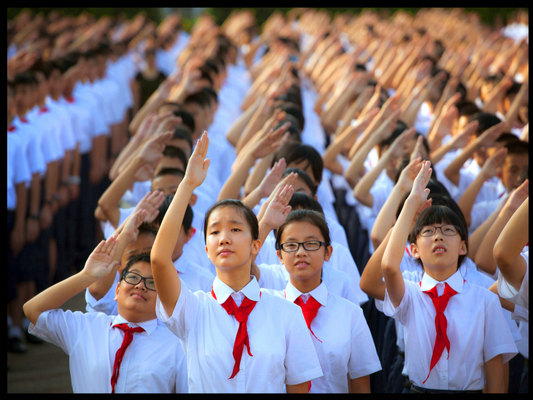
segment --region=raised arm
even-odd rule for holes
[[[377,248],[384,239],[396,221],[396,214],[399,206],[402,200],[411,190],[413,182],[422,166],[421,157],[416,157],[404,168],[400,174],[399,178],[377,216],[371,231],[371,238],[374,248]]]
[[[475,262],[478,267],[491,275],[495,273],[497,265],[493,255],[494,246],[503,229],[514,214],[523,202],[528,196],[528,180],[526,179],[519,187],[512,192],[502,209],[498,213],[496,218],[487,231],[475,255]]]
[[[181,283],[172,260],[172,253],[176,244],[186,209],[194,190],[203,182],[206,176],[210,161],[206,157],[209,141],[205,130],[197,144],[191,156],[184,176],[163,219],[151,250],[151,266],[159,298],[167,314],[171,315],[179,297],[181,289]]]
[[[465,217],[466,221],[469,227],[471,220],[471,212],[477,197],[486,180],[495,176],[502,165],[504,163],[507,151],[504,147],[492,155],[484,164],[480,172],[464,192],[460,198],[458,204]]]
[[[412,223],[418,209],[429,203],[427,199],[429,192],[426,186],[431,176],[431,169],[429,161],[424,161],[420,170],[414,181],[412,189],[393,228],[390,238],[383,255],[382,264],[382,270],[385,280],[386,288],[392,303],[396,307],[401,303],[405,290],[405,285],[400,267],[401,262]]]
[[[520,254],[524,247],[528,243],[529,221],[528,215],[529,205],[529,196],[520,206],[510,219],[503,229],[495,244],[493,254],[498,267],[505,280],[517,290],[519,290],[527,268],[526,260]]]
[[[31,323],[35,324],[41,314],[45,311],[59,308],[67,301],[84,290],[94,282],[107,274],[116,267],[117,261],[114,261],[114,256],[117,245],[116,239],[113,236],[106,241],[101,241],[88,258],[84,267],[81,271],[62,281],[57,283],[43,291],[25,303],[23,307],[23,311]]]
[[[505,129],[507,125],[504,121],[489,128],[478,137],[471,141],[463,150],[446,168],[444,172],[446,176],[455,186],[459,186],[460,176],[460,171],[466,161],[471,158],[478,147],[482,145],[489,146],[494,142]]]
[[[353,191],[355,197],[360,203],[369,207],[373,206],[374,199],[371,190],[376,180],[393,157],[401,157],[408,140],[414,136],[415,132],[415,127],[404,130],[394,141],[380,158],[377,164],[369,171],[365,174],[355,187]]]

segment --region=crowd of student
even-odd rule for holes
[[[413,15],[398,11],[390,18],[372,11],[334,16],[314,9],[293,9],[285,15],[273,13],[259,30],[251,11],[235,10],[219,27],[208,14],[202,14],[187,33],[178,14],[171,14],[157,26],[141,14],[130,20],[118,17],[35,15],[26,10],[8,23],[8,279],[8,351],[28,352],[27,343],[51,342],[68,354],[73,392],[271,392],[352,393],[528,392],[528,63],[527,14],[518,11],[505,30],[484,26],[476,15],[460,9],[426,8]],[[85,293],[86,312],[63,311],[60,306],[79,293]]]

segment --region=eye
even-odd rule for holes
[[[219,231],[215,230],[213,231],[212,231],[208,234],[211,235],[215,235],[219,233]]]
[[[242,230],[239,228],[232,228],[233,233],[234,232],[238,232]]]

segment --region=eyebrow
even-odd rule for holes
[[[321,241],[319,240],[321,240],[318,236],[314,235],[309,235],[304,238],[304,241],[315,240]],[[285,240],[291,241],[295,241],[297,240],[293,237],[289,237]]]
[[[242,226],[245,225],[242,221],[232,219],[227,222],[230,224],[234,224]],[[216,220],[214,221],[208,225],[208,228],[211,228],[222,223],[221,221]]]

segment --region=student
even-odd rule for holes
[[[281,263],[285,266],[290,278],[283,294],[286,299],[300,306],[312,335],[314,344],[325,375],[311,381],[310,393],[370,393],[369,375],[380,370],[381,366],[372,337],[361,308],[330,292],[322,279],[323,263],[329,259],[333,250],[330,243],[328,226],[322,215],[312,210],[297,210],[291,212],[276,232],[276,242],[277,254]]]
[[[210,161],[205,158],[208,145],[207,132],[198,140],[185,175],[163,220],[151,251],[152,270],[158,291],[157,314],[182,341],[187,353],[190,392],[307,392],[308,381],[321,376],[322,372],[301,312],[289,303],[260,289],[255,278],[250,276],[252,260],[261,246],[255,214],[235,200],[228,200],[215,204],[206,214],[204,228],[207,255],[216,267],[216,275],[211,293],[199,291],[193,293],[183,284],[174,270],[171,256],[177,237],[176,227],[181,225],[186,206],[194,189],[204,181]],[[236,311],[240,322],[225,310],[229,303],[235,303],[235,297],[240,308]]]
[[[328,285],[329,291],[360,305],[368,301],[368,296],[359,288],[360,275],[356,264],[352,257],[349,249],[335,240],[329,228],[331,222],[327,221],[330,239],[330,244],[335,251],[330,256],[324,263],[323,280]],[[277,248],[275,243],[276,237],[275,231],[280,227],[281,223],[273,228],[272,233],[264,238],[260,236],[260,240],[263,242],[260,254],[264,254],[261,258],[257,257],[256,262],[261,273],[259,281],[261,287],[279,289],[284,288],[289,280],[289,275],[283,266],[279,264],[279,259],[273,259],[276,255]],[[326,219],[319,203],[307,194],[295,191],[288,203],[292,211],[302,209],[316,211]],[[260,227],[265,223],[265,214],[260,222]]]
[[[430,162],[425,161],[415,179],[410,193],[395,224],[384,252],[381,265],[386,287],[384,313],[398,320],[405,327],[405,363],[408,375],[412,383],[411,392],[427,393],[481,391],[485,388],[486,393],[501,392],[505,391],[503,364],[515,355],[517,351],[511,335],[505,323],[498,298],[487,290],[463,280],[458,269],[468,250],[468,232],[464,221],[447,207],[435,206],[427,208],[430,202],[426,200],[429,190],[425,188],[431,174]],[[420,259],[424,272],[419,284],[403,279],[400,267],[408,235],[413,256]],[[419,216],[411,233],[410,228],[416,212],[423,207],[427,207]],[[438,289],[444,289],[444,299],[449,301],[438,303]],[[436,314],[434,304],[442,311]],[[441,327],[437,334],[435,326]]]
[[[24,312],[31,322],[30,332],[59,347],[69,356],[70,374],[74,393],[98,393],[151,392],[156,393],[187,392],[186,363],[181,344],[156,317],[155,306],[157,297],[154,281],[151,275],[149,254],[145,254],[131,259],[125,267],[115,293],[118,306],[118,315],[110,316],[103,313],[85,313],[59,309],[63,304],[114,268],[113,258],[118,242],[113,238],[101,242],[90,255],[83,269],[74,275],[50,287],[24,304]],[[132,337],[127,328],[134,328]],[[128,347],[128,337],[131,341]]]

